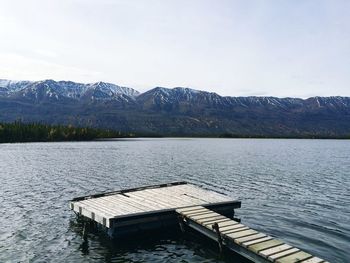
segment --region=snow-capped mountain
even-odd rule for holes
[[[334,109],[347,108],[350,106],[349,97],[312,97],[305,100],[296,98],[258,97],[254,96],[242,97],[235,97],[221,96],[216,93],[203,91],[180,87],[171,88],[157,87],[141,94],[136,90],[128,87],[124,87],[109,83],[104,82],[100,82],[85,84],[68,81],[56,81],[52,80],[34,81],[17,81],[0,79],[0,97],[21,99],[27,99],[34,100],[38,102],[48,100],[57,101],[66,99],[88,101],[135,101],[141,106],[146,109],[160,109],[175,110],[181,108],[196,108],[231,109],[239,107],[248,108],[256,108],[269,109],[273,108],[289,110],[293,108],[303,107],[316,108],[325,108]]]
[[[178,87],[171,89],[161,87],[157,87],[153,89],[141,94],[137,97],[137,101],[145,107],[143,108],[162,109],[175,110],[182,107],[183,108],[187,106],[192,108],[197,107],[202,108],[225,109],[230,110],[242,107],[242,108],[253,109],[258,108],[261,110],[273,109],[290,110],[297,108],[316,108],[350,108],[350,98],[337,96],[333,97],[312,97],[307,99],[293,98],[263,97],[252,96],[244,97],[237,97],[221,96],[213,92],[208,92],[185,88]]]
[[[38,101],[51,100],[62,100],[66,99],[79,100],[83,98],[90,100],[132,100],[140,93],[132,88],[118,86],[114,84],[102,82],[87,84],[77,83],[70,81],[61,81],[47,80],[31,82],[32,81],[22,81],[0,80],[0,96],[11,98],[20,98]]]
[[[11,93],[18,91],[22,89],[27,85],[31,83],[30,81],[16,81],[12,80],[0,79],[0,95],[4,95],[2,96],[8,95]]]
[[[0,80],[0,121],[13,121],[19,119],[30,122],[43,122],[51,124],[68,124],[118,129],[127,132],[139,132],[148,134],[171,135],[205,135],[216,136],[221,134],[237,136],[318,137],[350,137],[350,97],[312,97],[307,99],[293,98],[261,97],[235,97],[221,96],[215,93],[179,87],[173,89],[157,87],[141,94],[134,89],[103,82],[86,84],[64,81],[45,80],[41,81],[22,81]]]
[[[157,87],[138,96],[137,101],[142,104],[146,107],[153,107],[157,108],[168,107],[173,108],[178,106],[181,104],[201,104],[205,105],[210,104],[212,105],[224,103],[225,98],[218,95],[218,94],[186,88],[178,87],[171,89],[161,87]]]

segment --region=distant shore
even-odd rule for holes
[[[29,123],[15,122],[13,123],[0,123],[0,143],[10,143],[33,142],[53,142],[74,141],[113,140],[139,138],[212,138],[235,139],[315,139],[350,139],[350,136],[338,137],[340,136],[322,136],[310,134],[301,135],[279,136],[250,135],[232,134],[227,133],[223,134],[165,134],[167,135],[155,134],[129,133],[119,131],[103,129],[98,129],[86,127],[78,127],[58,125],[49,125],[37,123]]]
[[[0,143],[9,143],[32,142],[49,142],[72,141],[88,141],[100,139],[115,138],[121,138],[132,137],[132,134],[124,134],[118,131],[102,129],[97,129],[86,127],[78,127],[58,125],[49,125],[37,123],[29,123],[15,122],[13,123],[0,123]]]

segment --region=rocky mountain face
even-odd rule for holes
[[[26,122],[40,122],[54,124],[67,124],[117,129],[123,131],[149,135],[182,136],[188,135],[205,136],[221,136],[302,137],[350,137],[350,97],[314,97],[306,99],[266,97],[224,97],[214,93],[178,87],[171,89],[158,87],[141,94],[134,89],[103,82],[84,84],[67,81],[55,81],[51,80],[37,81],[20,81],[0,80],[0,121],[9,122],[19,119]]]

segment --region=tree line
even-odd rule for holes
[[[17,142],[39,142],[62,141],[85,141],[104,138],[111,138],[130,137],[133,135],[127,134],[129,135],[123,134],[119,131],[110,130],[98,129],[83,127],[78,127],[58,125],[49,125],[37,123],[30,123],[15,122],[11,123],[0,123],[0,143]]]

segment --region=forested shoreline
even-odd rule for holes
[[[85,127],[78,127],[58,125],[49,125],[37,123],[29,123],[16,122],[12,123],[0,123],[0,143],[25,142],[41,142],[64,141],[86,141],[98,139],[108,138],[112,138],[131,137],[131,135],[122,134],[121,132],[112,130],[97,129]]]

